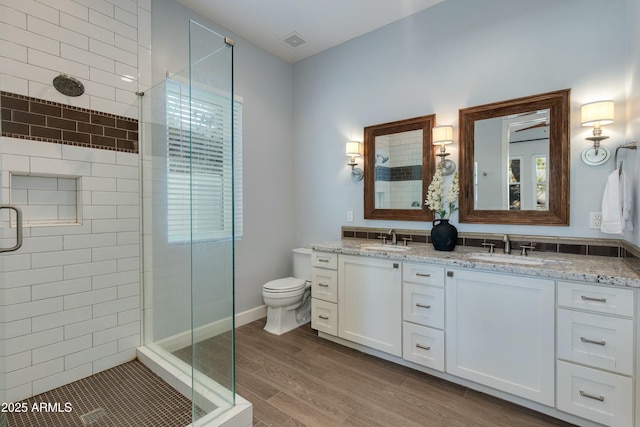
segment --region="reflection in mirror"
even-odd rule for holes
[[[423,133],[422,129],[404,132],[377,136],[375,142],[375,209],[407,209],[420,210],[422,206],[422,147]]]
[[[433,169],[433,155],[430,142],[430,133],[435,119],[435,115],[432,115],[366,127],[364,137],[365,165],[365,219],[419,220],[428,221],[432,215],[424,205],[424,199]]]
[[[474,172],[474,199],[475,209],[522,210],[547,210],[548,178],[547,161],[549,154],[549,109],[539,110],[501,117],[475,121]]]
[[[460,110],[460,222],[544,225],[569,225],[569,139],[568,134],[569,90],[554,92],[469,108]]]

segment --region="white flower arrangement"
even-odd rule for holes
[[[426,197],[425,204],[428,208],[434,211],[437,217],[441,219],[447,219],[457,210],[456,203],[458,199],[459,191],[458,173],[455,172],[447,193],[445,198],[444,180],[442,173],[442,164],[438,163],[431,183],[430,183]]]

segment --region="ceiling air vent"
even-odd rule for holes
[[[306,40],[299,34],[295,32],[287,36],[282,39],[282,41],[294,48],[306,43]]]

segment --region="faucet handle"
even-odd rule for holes
[[[494,250],[495,244],[493,243],[489,243],[483,242],[482,245],[484,247],[489,247],[489,253],[493,253],[496,251]]]
[[[522,250],[521,255],[523,256],[528,256],[527,249],[530,249],[532,252],[535,248],[535,244],[533,243],[528,244],[530,245],[522,245],[520,246]]]
[[[404,243],[404,246],[408,246],[408,242],[412,241],[412,238],[408,237],[403,237],[402,239]]]
[[[381,239],[383,244],[386,244],[387,236],[383,234],[381,234],[376,237],[379,239]]]

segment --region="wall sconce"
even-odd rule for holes
[[[352,180],[356,182],[362,180],[364,175],[362,169],[356,168],[357,164],[355,158],[361,156],[361,143],[357,141],[348,141],[346,144],[346,155],[350,157],[350,161],[348,164],[352,168],[351,176]]]
[[[453,126],[437,126],[432,128],[432,141],[433,145],[439,145],[441,150],[435,155],[441,158],[442,172],[444,176],[452,174],[456,168],[456,164],[452,161],[444,158],[450,154],[446,152],[445,145],[453,144]]]
[[[593,136],[585,138],[593,142],[593,146],[585,149],[582,153],[582,158],[583,162],[589,165],[599,165],[604,163],[610,158],[610,151],[608,147],[600,144],[602,140],[607,139],[609,136],[603,136],[601,126],[613,123],[614,119],[614,101],[598,101],[585,104],[581,106],[581,122],[582,126],[593,126]]]

